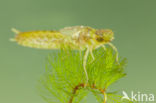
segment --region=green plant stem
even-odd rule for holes
[[[103,93],[104,97],[104,103],[106,103],[107,99],[107,97],[105,89],[104,89]]]
[[[74,98],[74,96],[79,89],[80,88],[86,86],[84,84],[80,84],[74,87],[76,88],[73,89],[73,93],[71,94],[73,94],[69,101],[69,103],[73,103],[72,102]]]
[[[102,103],[106,103],[107,98],[106,95],[106,89],[104,88],[105,89],[99,88],[98,89],[95,85],[95,84],[90,85],[82,83],[80,84],[79,84],[73,88],[73,93],[71,94],[73,94],[70,99],[68,103],[72,103],[75,95],[79,89],[86,88],[87,87],[93,89],[99,90],[104,96],[104,102]]]

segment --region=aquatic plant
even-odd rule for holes
[[[54,51],[47,57],[46,64],[45,74],[41,77],[40,81],[39,92],[40,90],[40,95],[49,103],[81,103],[86,96],[91,92],[95,96],[98,103],[131,103],[133,102],[127,100],[121,101],[121,96],[120,96],[115,92],[108,91],[108,87],[110,91],[111,90],[110,85],[111,85],[126,75],[124,71],[125,67],[127,63],[125,58],[119,59],[119,63],[116,62],[116,55],[112,49],[108,47],[105,52],[102,47],[98,49],[94,51],[95,58],[94,62],[91,56],[89,55],[86,66],[88,74],[89,80],[87,84],[85,84],[86,82],[85,74],[83,68],[83,56],[85,51],[79,52],[81,51],[74,51],[69,49],[67,50],[58,50]]]

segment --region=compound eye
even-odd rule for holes
[[[99,37],[95,39],[99,42],[103,42],[105,40],[103,38]]]

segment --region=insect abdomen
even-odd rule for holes
[[[51,49],[56,49],[60,48],[61,44],[61,42],[63,42],[64,37],[65,36],[60,33],[61,32],[53,31],[32,31],[30,32],[20,32],[20,33],[16,35],[15,40],[16,42],[17,40],[18,44],[29,47],[36,48]]]

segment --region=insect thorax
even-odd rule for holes
[[[87,45],[88,46],[92,45],[94,44],[92,40],[96,30],[90,27],[84,26],[75,26],[71,27],[67,27],[60,30],[61,34],[66,35],[70,38],[67,38],[71,40],[67,40],[72,42],[75,47],[73,48],[81,49],[85,49]]]

